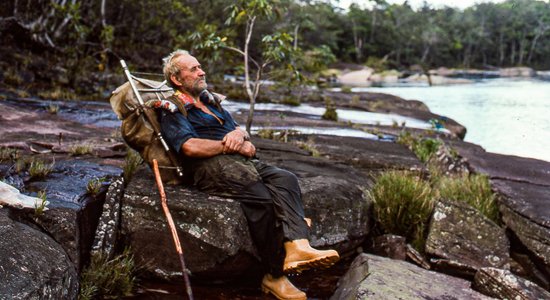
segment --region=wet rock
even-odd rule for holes
[[[479,291],[487,295],[500,299],[528,300],[535,299],[550,299],[550,293],[541,287],[532,282],[512,274],[509,270],[505,270],[494,268],[482,268],[476,273],[475,278],[474,287]]]
[[[93,162],[81,160],[65,161],[56,163],[54,171],[43,180],[31,182],[27,185],[27,190],[46,191],[46,198],[50,202],[47,206],[48,210],[39,215],[26,211],[18,211],[14,213],[20,221],[28,223],[35,223],[52,236],[66,251],[78,270],[86,263],[95,234],[96,227],[100,216],[109,178],[113,176],[120,175],[121,171],[119,168],[101,165]],[[105,178],[104,184],[94,196],[87,191],[87,185],[91,179]]]
[[[0,299],[77,299],[78,293],[78,275],[68,256],[59,244],[47,235],[26,225],[14,221],[8,217],[7,209],[0,209]]]
[[[499,70],[499,73],[501,77],[532,77],[536,76],[536,71],[531,68],[525,67],[515,67],[511,68],[504,68]]]
[[[165,189],[171,213],[177,226],[180,237],[186,256],[186,265],[195,276],[206,278],[229,279],[258,269],[257,255],[249,235],[247,223],[238,202],[230,199],[210,196],[195,190],[177,186],[167,186]],[[370,230],[369,223],[369,213],[372,204],[366,199],[359,183],[364,179],[355,179],[350,175],[357,172],[345,166],[332,167],[324,164],[321,160],[295,153],[283,156],[294,168],[289,170],[299,174],[306,216],[312,219],[311,245],[321,247],[335,247],[342,253],[351,252],[360,245]],[[181,279],[181,271],[170,233],[160,205],[159,196],[150,170],[141,168],[126,188],[122,206],[122,232],[125,245],[131,246],[137,259],[147,263],[147,272],[157,277],[165,279]],[[273,148],[269,155],[263,150],[264,157],[269,157],[278,151]],[[301,157],[300,164],[292,161]],[[288,154],[297,149],[288,148]]]
[[[369,254],[360,254],[354,261],[350,269],[340,280],[336,291],[330,300],[389,299],[492,299],[471,289],[469,281],[422,269],[412,264],[398,260],[393,260]]]
[[[440,267],[457,267],[447,271],[460,273],[467,272],[463,275],[474,275],[476,270],[485,267],[509,268],[509,243],[504,230],[466,203],[458,201],[441,200],[435,206],[429,228],[429,232],[426,243],[426,253],[442,259],[433,260]]]

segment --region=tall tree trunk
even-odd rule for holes
[[[373,17],[371,21],[371,28],[369,40],[369,43],[373,43],[374,39],[374,35],[376,30],[376,24],[377,20],[376,16],[377,16],[376,12],[376,8],[374,8],[373,11]]]
[[[298,47],[298,37],[299,29],[300,25],[299,24],[295,26],[294,31],[294,36],[293,47],[295,51]]]
[[[249,95],[250,104],[248,116],[246,123],[246,131],[250,133],[251,131],[251,125],[253,121],[254,108],[255,104],[255,100],[256,98],[251,88],[250,77],[249,70],[250,72],[249,61],[249,45],[256,17],[255,16],[250,18],[247,22],[246,29],[246,38],[244,48],[244,53],[245,83],[245,87],[248,97]]]
[[[505,58],[505,46],[503,41],[504,39],[504,35],[502,29],[499,34],[499,67],[502,66],[503,63]]]

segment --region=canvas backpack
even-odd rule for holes
[[[172,150],[166,151],[161,142],[159,135],[156,134],[154,128],[160,128],[156,108],[150,103],[161,103],[158,101],[173,101],[173,97],[174,91],[164,83],[152,80],[137,78],[133,78],[135,84],[143,100],[147,105],[141,106],[138,101],[129,82],[124,83],[113,92],[110,101],[113,110],[122,121],[121,132],[123,138],[127,145],[139,153],[143,160],[148,163],[151,168],[153,164],[153,159],[157,160],[159,166],[159,170],[163,181],[169,184],[178,184],[184,181],[177,168],[182,168],[181,161]],[[178,107],[177,103],[173,103],[185,117],[187,113],[184,107]]]

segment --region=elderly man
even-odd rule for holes
[[[190,55],[187,51],[177,50],[164,59],[163,71],[167,81],[176,91],[171,100],[181,102],[188,115],[167,110],[161,110],[160,120],[163,134],[168,143],[181,157],[185,168],[193,183],[198,189],[214,195],[230,197],[239,201],[247,220],[253,241],[258,250],[265,272],[262,282],[262,290],[267,293],[271,293],[279,299],[306,299],[306,294],[295,287],[284,274],[299,273],[304,270],[314,267],[327,267],[335,263],[340,257],[335,250],[317,250],[311,247],[308,241],[309,228],[304,215],[301,193],[296,176],[288,171],[268,165],[255,158],[256,149],[249,139],[248,133],[240,128],[228,112],[205,92],[207,85],[204,72],[196,58]]]

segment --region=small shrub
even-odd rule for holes
[[[259,130],[258,130],[257,134],[260,138],[267,139],[273,139],[274,133],[275,131],[272,129],[267,128],[263,128]]]
[[[444,177],[440,178],[436,186],[436,187],[441,198],[454,200],[457,201],[465,201],[484,215],[497,223],[499,219],[499,212],[495,194],[492,192],[489,180],[487,176],[482,174],[463,174],[458,176]]]
[[[284,97],[281,102],[283,104],[289,105],[292,106],[300,106],[301,103],[299,98],[295,97]]]
[[[59,106],[57,104],[51,103],[50,103],[47,108],[47,111],[51,114],[57,114],[59,111]]]
[[[38,193],[38,198],[42,199],[40,203],[35,203],[35,211],[34,216],[35,218],[41,216],[46,208],[47,202],[46,196],[47,198],[46,191],[41,191],[39,192]]]
[[[125,182],[129,182],[131,178],[135,172],[138,166],[143,163],[143,159],[141,157],[139,153],[132,149],[128,149],[127,154],[125,158],[125,162],[123,170],[123,174],[125,181]]]
[[[88,181],[87,186],[87,192],[92,195],[94,195],[98,194],[102,186],[103,182],[107,181],[106,180],[105,178],[95,178]]]
[[[3,161],[11,162],[16,161],[19,157],[19,151],[16,149],[5,147],[0,147],[0,162],[5,162]]]
[[[360,103],[360,97],[359,95],[355,95],[353,96],[352,96],[351,100],[351,104],[355,106],[359,105]]]
[[[325,113],[322,115],[322,119],[334,121],[336,121],[338,120],[338,116],[336,110],[336,108],[334,104],[331,100],[327,98],[325,101],[325,105],[326,109]]]
[[[87,154],[91,154],[93,149],[91,145],[87,144],[81,144],[79,145],[73,145],[69,150],[71,155],[74,156],[78,156]]]
[[[28,171],[31,178],[35,179],[44,178],[52,172],[54,168],[55,162],[50,163],[52,164],[47,164],[41,160],[35,160],[33,159],[30,164],[29,167]]]
[[[413,150],[417,157],[423,162],[427,162],[430,157],[435,153],[436,153],[439,147],[442,143],[441,141],[435,139],[429,138],[425,138],[420,140],[413,146]]]
[[[342,86],[341,88],[341,92],[344,93],[352,93],[352,88],[349,86]]]
[[[413,173],[400,171],[388,171],[377,177],[375,185],[369,193],[374,202],[374,212],[377,223],[384,232],[400,235],[406,237],[418,250],[422,250],[425,242],[426,230],[428,221],[434,206],[434,202],[432,196],[432,190],[429,184],[417,176]]]
[[[423,162],[427,162],[432,155],[436,153],[442,143],[440,140],[429,138],[422,138],[414,136],[410,132],[406,131],[402,131],[398,137],[397,142],[406,146],[415,153],[416,156]]]
[[[110,260],[107,254],[100,252],[93,254],[89,266],[82,271],[81,284],[81,289],[79,297],[80,300],[97,299],[119,299],[123,297],[131,295],[135,282],[135,278],[134,274],[137,269],[133,257],[129,249],[125,249],[123,253]]]

